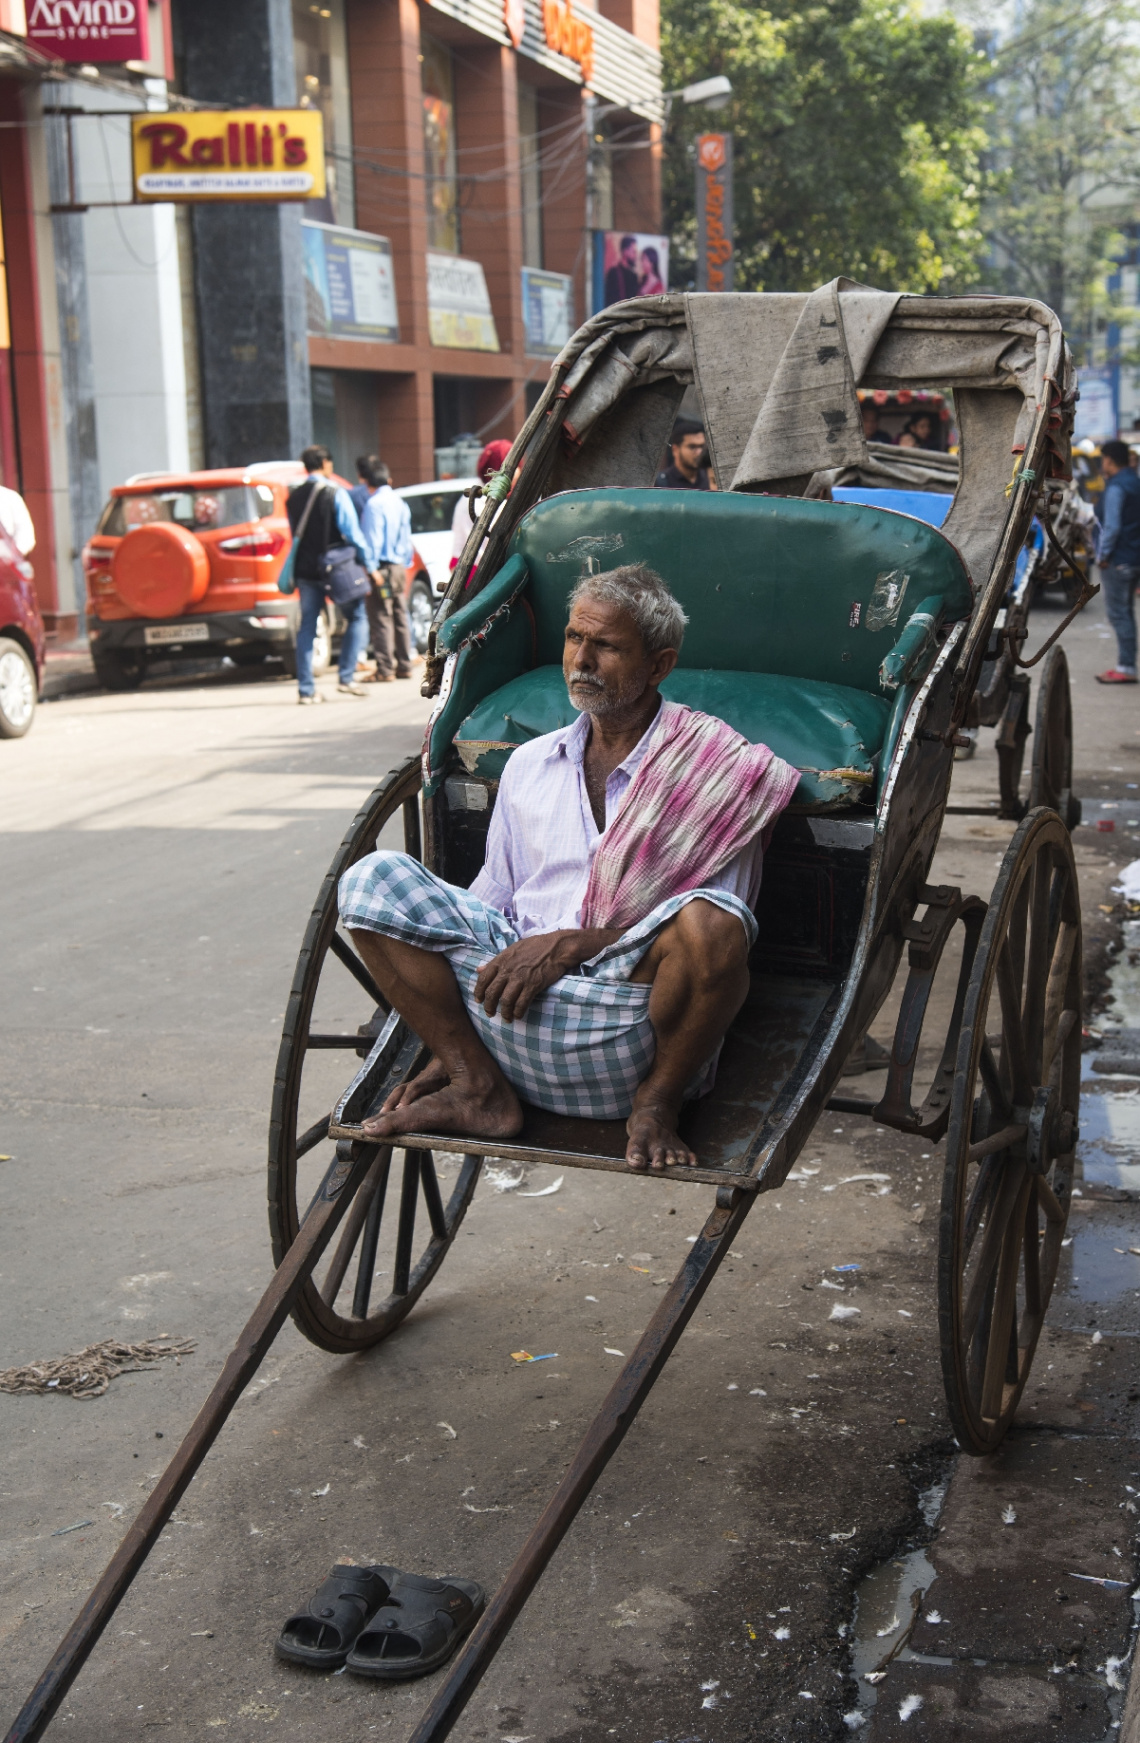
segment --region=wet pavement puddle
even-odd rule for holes
[[[951,1660],[920,1655],[901,1642],[908,1635],[916,1612],[915,1595],[928,1593],[937,1575],[925,1546],[898,1555],[874,1568],[858,1585],[851,1634],[851,1673],[858,1684],[858,1702],[844,1718],[848,1729],[856,1732],[867,1722],[878,1701],[879,1685],[884,1679],[883,1662],[892,1653],[891,1663],[951,1664]],[[927,1529],[935,1531],[945,1500],[949,1481],[941,1482],[920,1493],[919,1504]],[[920,1598],[917,1611],[926,1608]]]

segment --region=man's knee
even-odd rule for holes
[[[696,972],[704,979],[714,982],[747,965],[748,941],[743,924],[737,915],[699,897],[685,904],[673,921],[678,941],[691,957]]]

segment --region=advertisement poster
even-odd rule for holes
[[[27,40],[39,49],[66,62],[94,63],[144,61],[149,59],[147,0],[29,0],[26,10]]]
[[[705,134],[697,139],[696,193],[698,258],[697,263],[697,290],[701,292],[732,291],[734,261],[732,163],[732,136],[727,134]]]
[[[399,325],[391,246],[388,239],[358,230],[302,221],[306,287],[307,329],[310,335],[388,342],[399,341]]]
[[[1083,366],[1076,370],[1079,392],[1075,413],[1073,441],[1089,440],[1098,444],[1117,435],[1117,422],[1115,384],[1115,371],[1112,366],[1094,367]]]
[[[556,357],[567,342],[573,329],[573,280],[568,276],[524,266],[522,270],[522,295],[527,354],[532,356]]]
[[[499,352],[500,347],[482,266],[476,261],[429,251],[427,255],[427,281],[430,342],[437,347]]]
[[[668,286],[669,237],[654,234],[617,231],[594,232],[594,310],[629,298],[664,293]]]
[[[139,112],[131,116],[134,197],[139,202],[256,201],[301,200],[325,196],[325,159],[322,115],[318,108],[220,111]]]

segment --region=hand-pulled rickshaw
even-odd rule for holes
[[[496,478],[434,625],[425,690],[436,698],[421,756],[388,775],[353,822],[321,888],[305,935],[285,1018],[270,1125],[269,1204],[276,1275],[193,1426],[17,1720],[9,1741],[39,1737],[286,1317],[328,1352],[363,1351],[392,1332],[433,1282],[469,1206],[485,1156],[624,1173],[625,1126],[527,1110],[523,1131],[508,1143],[417,1131],[397,1149],[362,1140],[361,1121],[424,1060],[424,1048],[386,1003],[337,922],[336,888],[343,871],[377,846],[398,846],[462,886],[479,870],[500,776],[515,747],[572,719],[560,664],[567,595],[583,574],[638,560],[659,571],[692,623],[664,694],[722,718],[799,768],[802,780],[767,850],[749,996],[728,1034],[714,1092],[689,1108],[682,1130],[700,1163],[667,1176],[715,1195],[707,1220],[494,1600],[452,1663],[413,1739],[447,1736],[579,1508],[625,1434],[757,1198],[780,1185],[827,1107],[946,1145],[937,1284],[943,1371],[951,1421],[965,1451],[988,1454],[1001,1443],[1023,1393],[1054,1283],[1070,1204],[1080,1081],[1081,918],[1071,841],[1071,718],[1064,655],[1054,649],[1040,688],[1029,796],[1020,794],[1029,682],[1021,659],[1029,600],[1009,592],[1029,524],[1067,475],[1074,394],[1072,363],[1056,317],[1040,303],[1009,298],[930,299],[865,290],[840,279],[809,295],[660,295],[607,308],[574,335]],[[1018,821],[989,903],[928,882],[962,730],[975,721],[999,725],[1000,814]],[[856,390],[952,389],[962,451],[952,473],[944,456],[867,447]],[[649,489],[683,394],[696,387],[720,492]],[[907,971],[881,1097],[838,1095],[839,1079],[891,992],[905,952]],[[960,969],[940,1062],[920,1106],[911,1092],[938,961],[960,927]],[[918,469],[901,483],[953,495],[941,528],[883,505],[875,487],[899,488],[898,466]],[[844,481],[872,486],[857,500],[826,500]],[[375,1297],[384,1241],[392,1286]],[[659,1175],[639,1174],[629,1190],[650,1191]]]

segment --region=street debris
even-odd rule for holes
[[[1118,883],[1113,886],[1114,891],[1121,894],[1128,900],[1134,902],[1140,902],[1140,860],[1134,860],[1123,868]]]
[[[101,1505],[111,1510],[111,1517],[113,1521],[123,1517],[125,1510],[124,1504],[111,1501],[102,1503]]]
[[[878,1638],[885,1638],[893,1635],[901,1626],[900,1619],[896,1613],[885,1627],[881,1628],[876,1631]]]
[[[517,1363],[527,1363],[557,1359],[557,1352],[535,1356],[524,1350],[511,1352],[511,1359]]]
[[[88,1346],[74,1354],[32,1363],[0,1372],[0,1390],[12,1394],[43,1394],[50,1390],[78,1398],[89,1399],[105,1394],[111,1381],[123,1373],[139,1371],[168,1356],[177,1360],[196,1349],[195,1339],[171,1339],[167,1333],[157,1338],[137,1343],[125,1343],[112,1339]]]
[[[863,1182],[877,1184],[890,1182],[891,1176],[881,1172],[872,1172],[870,1173],[861,1173],[842,1178],[837,1184],[841,1185],[846,1184]]]
[[[604,1353],[620,1357],[624,1359],[624,1352],[608,1346],[604,1346]]]
[[[898,1711],[900,1720],[905,1722],[924,1705],[924,1698],[916,1694],[911,1694],[906,1696],[900,1704]]]
[[[1011,1503],[1007,1503],[1003,1509],[1002,1514],[1002,1523],[1008,1526],[1013,1525],[1017,1519],[1017,1514]]]
[[[852,1306],[840,1304],[834,1304],[829,1315],[829,1320],[841,1322],[853,1320],[861,1315],[861,1310]]]
[[[311,1498],[322,1498],[328,1495],[331,1489],[331,1482],[327,1482],[324,1486],[311,1492]]]
[[[58,1529],[50,1534],[53,1537],[59,1537],[87,1527],[93,1526],[95,1522],[91,1519],[87,1519],[76,1523],[67,1527]]]
[[[1070,1573],[1069,1577],[1096,1584],[1109,1592],[1126,1592],[1129,1588],[1131,1582],[1108,1578],[1074,1573]]]
[[[836,1273],[843,1273],[858,1272],[861,1268],[860,1264],[852,1262],[833,1266],[831,1269]]]
[[[452,1440],[457,1439],[457,1431],[448,1423],[444,1421],[439,1421],[436,1426],[441,1429],[443,1429]]]
[[[532,1192],[520,1192],[519,1196],[523,1198],[533,1198],[553,1195],[560,1190],[564,1182],[564,1176],[559,1176],[553,1183],[546,1187]]]
[[[524,1171],[507,1168],[484,1167],[482,1178],[498,1192],[514,1191],[523,1184],[526,1177]]]
[[[865,1717],[858,1709],[854,1709],[842,1715],[843,1722],[848,1729],[853,1731],[862,1728],[866,1722]]]
[[[487,1507],[478,1507],[464,1500],[464,1509],[473,1514],[484,1514],[495,1513],[512,1510],[512,1505],[494,1505]]]
[[[762,1388],[757,1387],[750,1389],[749,1395],[752,1396],[766,1397],[768,1393]]]
[[[925,1615],[925,1620],[928,1625],[936,1626],[941,1624],[943,1620],[941,1613],[936,1610],[932,1610]]]

